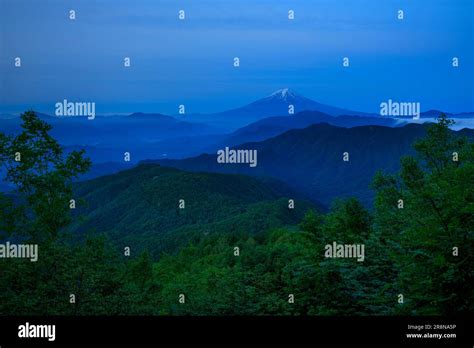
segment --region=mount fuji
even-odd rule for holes
[[[322,104],[300,95],[290,88],[285,88],[276,91],[270,95],[241,108],[247,110],[261,114],[268,113],[273,114],[273,116],[288,114],[288,106],[293,105],[295,109],[294,113],[305,111],[318,111],[332,116],[351,115],[366,116],[367,113],[358,112]]]
[[[207,123],[225,130],[234,130],[265,118],[272,116],[293,116],[288,112],[291,105],[294,109],[294,114],[304,111],[317,111],[332,116],[350,115],[353,116],[374,116],[376,115],[339,108],[319,103],[313,100],[300,95],[290,88],[284,88],[276,91],[268,96],[241,107],[213,114],[193,114],[188,116],[188,120],[194,122]]]

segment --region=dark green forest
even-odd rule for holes
[[[22,115],[23,131],[15,136],[0,134],[0,164],[6,169],[8,181],[16,186],[16,192],[0,195],[0,243],[5,241],[39,244],[39,257],[37,263],[26,259],[0,258],[0,315],[443,315],[467,313],[473,310],[474,190],[474,143],[449,130],[452,121],[441,115],[437,124],[427,124],[426,136],[413,143],[414,154],[400,159],[401,170],[397,173],[377,173],[371,184],[377,194],[371,211],[354,198],[335,201],[328,211],[302,197],[296,197],[282,183],[269,179],[260,179],[237,175],[186,172],[153,164],[141,165],[127,171],[77,184],[76,178],[90,169],[91,163],[84,152],[74,151],[66,154],[57,141],[50,136],[51,127],[30,110]],[[325,258],[325,244],[338,243],[365,244],[365,261],[347,258]],[[180,209],[177,202],[183,198],[187,207]],[[295,209],[289,208],[289,199],[295,198]],[[76,202],[71,210],[71,198]],[[130,246],[130,255],[124,252]]]

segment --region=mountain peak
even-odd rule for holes
[[[270,97],[275,97],[280,98],[285,100],[288,99],[299,97],[299,95],[293,90],[289,88],[284,88],[276,91],[271,94]]]

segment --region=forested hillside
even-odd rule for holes
[[[323,209],[303,199],[284,184],[273,179],[260,179],[239,175],[231,175],[207,173],[190,173],[153,164],[142,164],[130,170],[76,184],[75,195],[85,202],[77,211],[77,216],[82,216],[72,226],[73,235],[82,235],[92,232],[106,235],[118,246],[130,246],[135,250],[142,251],[146,248],[156,256],[163,252],[174,252],[192,240],[198,240],[203,236],[215,233],[224,234],[242,233],[251,235],[263,232],[270,228],[296,224],[308,209]]]
[[[377,173],[372,183],[376,196],[373,211],[369,211],[355,198],[334,201],[331,210],[325,213],[309,209],[301,219],[288,210],[285,189],[240,176],[196,174],[152,165],[138,167],[129,171],[83,183],[74,192],[72,179],[87,171],[90,165],[83,152],[74,152],[65,156],[56,141],[49,135],[50,127],[31,112],[23,114],[23,132],[16,137],[0,136],[0,163],[8,168],[8,178],[17,188],[15,201],[11,196],[0,195],[0,241],[35,243],[40,247],[37,262],[18,258],[0,258],[0,311],[1,315],[48,314],[81,315],[365,315],[446,315],[472,312],[474,300],[473,284],[474,168],[474,143],[449,131],[450,121],[443,116],[427,129],[426,135],[413,144],[413,156],[402,157],[399,172],[395,174]],[[334,243],[350,243],[364,246],[365,254],[362,259],[328,256],[326,248]],[[200,236],[166,245],[173,253],[156,255],[161,246],[154,245],[160,230],[168,230],[170,238],[191,232]],[[133,240],[143,239],[143,253],[133,246],[128,251],[123,245],[133,223],[137,224]],[[180,211],[175,195],[186,195],[186,212]],[[71,209],[70,198],[79,195],[76,210]],[[23,161],[14,161],[19,151]],[[151,228],[141,235],[147,227],[147,221],[151,221]],[[198,198],[204,205],[195,203]]]

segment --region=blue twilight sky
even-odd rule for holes
[[[99,1],[47,0],[0,0],[0,112],[20,112],[27,108],[53,113],[55,103],[63,100],[96,102],[96,113],[152,112],[177,113],[178,104],[185,104],[187,112],[212,112],[237,107],[267,95],[280,88],[291,87],[300,94],[326,104],[357,110],[378,112],[380,102],[388,99],[421,102],[423,110],[435,108],[453,112],[474,111],[474,28],[474,0],[177,0],[103,0]],[[350,57],[350,68],[342,68],[342,57]],[[451,64],[453,57],[459,57],[460,67],[455,70]],[[14,57],[21,57],[22,68],[14,68]],[[237,69],[233,67],[233,57],[240,57],[241,66]],[[123,68],[123,57],[130,57],[132,66]],[[404,10],[405,18],[401,21],[396,18],[398,9]],[[70,9],[76,10],[76,21],[69,20]],[[185,9],[186,20],[178,20],[178,12]],[[289,9],[295,10],[295,20],[288,20]]]

